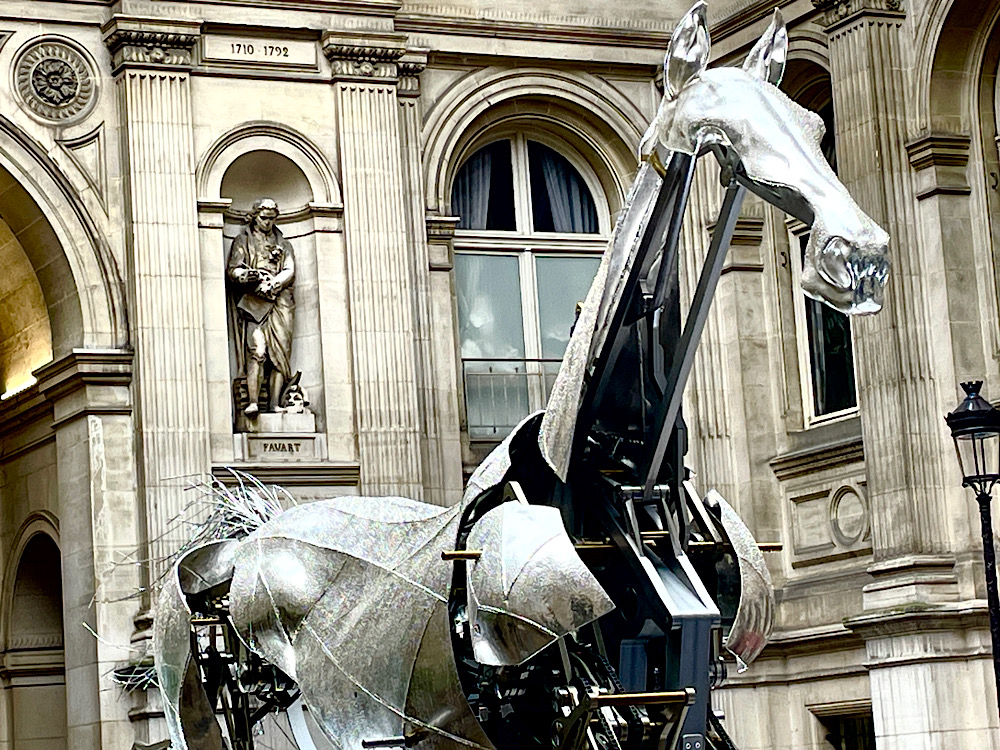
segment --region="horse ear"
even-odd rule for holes
[[[749,53],[743,65],[743,70],[761,80],[766,81],[776,86],[780,84],[784,71],[787,56],[788,38],[786,26],[778,9],[776,7],[770,25]]]
[[[705,2],[698,0],[681,20],[672,34],[664,62],[664,82],[666,97],[671,98],[676,97],[685,84],[703,71],[708,63],[710,48]]]

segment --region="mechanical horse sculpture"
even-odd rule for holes
[[[155,602],[154,650],[168,728],[175,749],[224,747],[216,711],[226,714],[228,739],[239,750],[250,750],[253,723],[268,711],[287,709],[299,747],[311,747],[301,704],[335,747],[687,749],[733,747],[710,706],[710,688],[724,675],[723,644],[745,666],[765,645],[773,619],[773,592],[759,547],[733,509],[716,493],[698,497],[683,462],[686,446],[681,397],[745,190],[749,189],[813,227],[804,258],[804,291],[847,314],[877,313],[888,272],[887,235],[859,209],[821,155],[822,121],[778,91],[788,40],[778,13],[741,68],[707,69],[709,43],[704,4],[698,2],[677,26],[664,61],[664,98],[641,146],[641,165],[574,331],[545,412],[527,417],[475,472],[459,505],[445,509],[402,498],[341,498],[283,510],[272,502],[260,503],[253,523],[229,524],[223,511],[180,553]],[[710,151],[720,161],[726,194],[697,289],[682,327],[677,266],[680,227],[697,157]],[[726,588],[741,590],[734,617]]]

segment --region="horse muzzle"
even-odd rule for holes
[[[885,286],[888,280],[889,262],[886,253],[887,243],[853,243],[840,236],[833,236],[828,238],[818,251],[813,247],[807,248],[803,264],[802,287],[808,295],[824,302],[843,313],[853,315],[867,315],[879,312],[882,306]]]

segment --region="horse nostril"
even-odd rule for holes
[[[852,261],[852,246],[843,238],[834,236],[830,238],[820,253],[817,269],[825,281],[840,289],[850,289],[855,287],[856,280],[855,271]]]

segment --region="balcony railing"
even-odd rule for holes
[[[468,430],[471,438],[481,440],[502,440],[518,422],[530,413],[544,407],[558,371],[561,359],[462,359]]]

